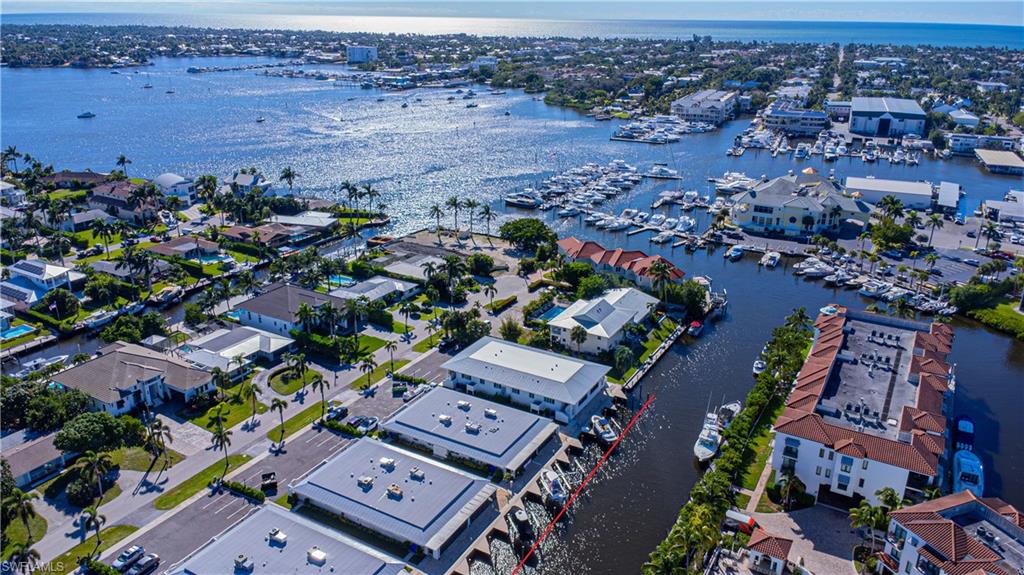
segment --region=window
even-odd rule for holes
[[[844,473],[848,473],[852,470],[853,460],[851,457],[843,456],[841,459],[841,471]]]
[[[820,476],[822,471],[821,465],[816,467],[816,473],[815,471],[816,476]]]
[[[770,214],[773,212],[773,208],[769,206],[764,206],[756,205],[752,208],[754,213]]]
[[[860,478],[858,482],[858,487],[863,489],[865,482],[864,478]]]
[[[789,219],[789,223],[791,224],[796,223],[796,218],[792,216]]]
[[[862,463],[862,469],[865,469],[865,471],[868,467],[868,461],[866,458]]]
[[[833,460],[834,456],[834,452],[830,451],[828,453],[828,460],[831,461]]]
[[[837,478],[837,489],[842,491],[846,491],[849,489],[850,477],[843,474],[839,474]]]
[[[785,441],[785,445],[783,453],[783,457],[796,458],[799,456],[799,447],[800,443],[798,439],[786,437]]]
[[[825,450],[824,448],[820,448],[819,451],[819,458],[824,458],[825,454]]]
[[[830,478],[832,473],[832,470],[828,468],[826,468],[825,471],[825,476],[826,478]]]

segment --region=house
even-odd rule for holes
[[[188,207],[195,203],[197,199],[197,192],[195,183],[193,179],[184,177],[173,173],[164,173],[157,177],[152,182],[162,193],[165,198],[177,197],[183,207]]]
[[[90,267],[97,273],[107,274],[127,283],[131,283],[134,280],[132,271],[126,266],[118,267],[119,262],[114,260],[99,259],[90,263]],[[169,262],[155,257],[152,261],[153,267],[153,272],[150,278],[154,281],[167,275],[171,271],[171,266]]]
[[[271,195],[272,183],[261,174],[239,173],[235,173],[232,177],[224,181],[225,186],[233,193],[237,195],[244,195],[257,189],[261,190],[264,195]]]
[[[236,306],[239,313],[239,320],[243,325],[287,336],[291,330],[301,328],[303,323],[299,320],[298,310],[304,304],[315,310],[325,305],[329,305],[339,312],[344,312],[346,307],[344,299],[320,293],[287,283],[279,283],[269,286],[265,292]],[[343,329],[347,326],[347,318],[342,318],[335,327]],[[317,327],[330,329],[328,326],[321,326],[318,321]]]
[[[947,426],[955,384],[947,356],[952,351],[953,329],[945,324],[926,324],[832,306],[824,308],[814,324],[814,342],[781,413],[774,423],[776,438],[771,464],[777,476],[792,473],[806,485],[806,492],[833,506],[856,506],[861,499],[878,505],[877,490],[892,486],[900,496],[916,501],[925,499],[928,489],[943,486],[947,472],[950,441]]]
[[[989,136],[991,135],[948,132],[944,134],[947,149],[954,154],[973,156],[976,149],[985,149],[1009,151],[1016,150],[1021,139],[1008,136]]]
[[[346,49],[347,62],[350,64],[360,64],[373,62],[378,59],[378,51],[377,47],[371,46],[347,46]]]
[[[0,196],[6,205],[16,207],[25,202],[27,195],[26,191],[11,183],[4,181],[0,181]]]
[[[634,288],[616,288],[599,297],[589,300],[578,300],[548,322],[552,340],[568,348],[578,348],[582,351],[594,355],[613,350],[624,340],[626,325],[643,323],[657,304],[657,299]],[[586,341],[579,345],[572,341],[570,335],[573,329],[578,326],[586,330],[587,336]]]
[[[1008,91],[1009,87],[1006,83],[989,81],[976,81],[975,83],[979,91],[984,93],[987,92],[996,92],[1003,93]]]
[[[549,414],[560,423],[569,423],[585,412],[589,404],[603,394],[607,384],[605,376],[610,367],[555,353],[501,340],[489,336],[480,339],[441,366],[449,372],[443,386],[474,395],[479,394],[485,397],[499,397],[504,401],[535,413]]]
[[[691,122],[704,122],[718,125],[734,116],[737,104],[736,92],[706,89],[684,96],[672,102],[670,108],[672,114]]]
[[[338,226],[339,219],[333,215],[327,212],[313,211],[305,211],[295,215],[275,215],[271,217],[269,222],[289,226],[301,226],[313,232],[320,232],[332,230]]]
[[[984,574],[1016,574],[1024,572],[1024,515],[1017,508],[1003,500],[995,497],[980,498],[966,490],[911,506],[890,511],[884,551],[877,553],[879,560],[879,573],[886,575],[900,575],[906,573],[919,573],[931,575]]]
[[[168,257],[180,257],[193,260],[200,260],[205,257],[218,255],[220,251],[218,243],[201,238],[190,236],[180,236],[164,242],[150,246],[146,249],[151,252],[158,255]]]
[[[925,210],[932,207],[934,190],[932,184],[928,182],[886,179],[871,177],[860,177],[848,176],[845,183],[846,193],[854,197],[873,204],[878,204],[881,199],[886,196],[892,196],[900,200],[906,209]]]
[[[20,279],[27,283],[26,287],[37,290],[43,295],[48,292],[59,287],[70,288],[71,281],[69,268],[53,264],[40,259],[26,259],[18,261],[7,267],[12,282],[17,283],[16,279]]]
[[[780,99],[770,104],[762,113],[763,128],[780,132],[787,135],[806,136],[815,136],[823,130],[829,127],[829,117],[825,112],[803,108],[793,99]]]
[[[685,273],[660,255],[650,256],[640,250],[607,249],[596,242],[579,240],[574,237],[560,239],[557,243],[559,251],[573,262],[584,261],[592,264],[596,270],[614,273],[624,278],[635,282],[642,287],[652,289],[656,281],[650,271],[654,262],[662,262],[668,267],[670,280],[674,282],[681,281]]]
[[[444,262],[441,258],[430,255],[412,255],[414,256],[402,258],[387,264],[384,268],[389,273],[399,276],[423,281],[427,280],[424,266],[429,263],[437,267],[443,266]]]
[[[73,453],[66,454],[54,446],[55,431],[41,436],[32,438],[27,436],[25,430],[8,435],[2,439],[3,446],[2,457],[9,464],[11,473],[18,488],[27,491],[36,484],[62,471],[66,463],[77,455]]]
[[[896,137],[911,134],[924,135],[926,119],[926,114],[915,100],[884,97],[854,97],[851,104],[850,131],[857,134],[882,137]]]
[[[474,519],[494,508],[494,496],[497,486],[482,478],[434,461],[424,455],[363,437],[355,441],[288,486],[288,490],[299,502],[331,513],[351,523],[392,540],[414,546],[437,559]]]
[[[455,462],[469,461],[472,465],[488,469],[492,474],[498,470],[516,477],[528,462],[553,438],[557,438],[557,425],[549,419],[504,405],[468,395],[443,387],[437,387],[430,390],[414,402],[407,403],[381,424],[382,429],[397,440],[431,451],[435,457],[442,460],[449,459]]]
[[[774,575],[782,575],[787,571],[788,559],[793,542],[791,539],[770,534],[761,527],[757,527],[751,535],[746,546],[746,551],[752,572]]]
[[[976,149],[975,154],[989,172],[997,174],[1018,175],[1024,175],[1024,160],[1017,153],[1010,151],[1006,151],[982,149]]]
[[[837,232],[847,220],[855,220],[866,226],[869,219],[871,208],[867,203],[845,195],[834,181],[822,177],[811,168],[797,174],[792,174],[756,184],[752,189],[735,194],[732,198],[734,203],[731,213],[733,223],[748,232],[762,234],[775,234],[794,237]]]
[[[382,276],[375,276],[351,286],[338,288],[331,291],[330,295],[346,300],[350,299],[365,298],[369,301],[375,301],[380,300],[390,304],[407,298],[419,292],[419,284]]]
[[[978,126],[980,122],[979,117],[963,109],[955,109],[948,114],[956,125],[973,128]]]
[[[311,229],[303,226],[269,223],[254,228],[236,225],[221,231],[222,235],[233,241],[247,243],[261,243],[276,249],[289,245],[299,244],[315,235]]]
[[[19,304],[30,306],[34,304],[40,299],[36,291],[10,281],[2,281],[0,284],[0,309],[6,310]]]
[[[295,340],[291,338],[251,327],[240,326],[233,329],[219,329],[189,342],[190,351],[183,356],[184,360],[206,371],[218,368],[234,380],[240,379],[250,372],[253,363],[261,359],[271,364],[277,363],[285,352],[291,349]]]
[[[340,575],[404,575],[406,571],[403,564],[338,531],[276,505],[264,505],[230,525],[226,530],[212,538],[166,571],[170,575],[221,575],[227,573],[287,573],[295,575],[321,575],[333,569]]]
[[[212,393],[217,389],[210,373],[196,368],[184,360],[157,352],[135,344],[117,342],[99,350],[97,357],[51,376],[53,383],[64,388],[77,389],[90,397],[94,409],[118,415],[146,406],[154,407],[168,400],[188,402],[200,393]]]
[[[92,228],[94,224],[101,221],[107,223],[109,223],[118,219],[105,211],[98,209],[92,208],[85,210],[77,211],[70,214],[60,222],[58,229],[65,232],[74,233],[86,230]],[[45,214],[43,210],[37,210],[35,213],[36,217],[45,221]]]
[[[63,170],[51,174],[42,176],[40,179],[41,183],[58,188],[76,189],[91,188],[95,186],[106,182],[110,174],[88,171],[78,171]]]
[[[133,191],[139,186],[129,181],[124,180],[113,182],[106,182],[95,186],[92,190],[87,204],[92,208],[101,210],[116,216],[120,219],[137,224],[141,224],[156,217],[159,206],[155,200],[150,200],[145,203],[133,206],[130,199]]]

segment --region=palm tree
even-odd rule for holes
[[[358,226],[354,222],[350,221],[339,227],[339,237],[344,241],[355,239],[361,239],[362,237]]]
[[[466,267],[462,260],[457,256],[449,255],[443,258],[443,268],[447,275],[450,303],[454,306],[454,289],[465,272]]]
[[[120,168],[127,178],[127,166],[133,162],[124,155],[125,154],[120,154],[117,159],[115,165]]]
[[[229,468],[228,449],[231,443],[231,439],[232,431],[224,428],[222,423],[218,418],[218,422],[213,432],[211,441],[214,449],[219,449],[223,451],[225,463],[225,467],[224,476],[228,473]]]
[[[939,260],[939,256],[935,252],[930,252],[922,258],[924,262],[928,265],[929,270],[934,268],[935,263]]]
[[[93,226],[94,235],[100,238],[104,244],[106,256],[106,260],[110,260],[109,244],[115,233],[114,226],[107,222],[99,219]]]
[[[399,311],[404,317],[405,321],[406,335],[410,335],[409,320],[409,316],[417,309],[415,305],[411,302],[407,300],[402,302],[400,306]]]
[[[370,378],[372,373],[378,366],[372,356],[368,355],[362,359],[359,367],[362,372],[366,374],[367,382],[367,386],[368,388],[371,384]]]
[[[394,373],[394,360],[393,356],[394,352],[398,349],[398,343],[392,340],[387,340],[383,348],[389,353],[390,363],[390,371]]]
[[[368,213],[373,214],[373,204],[374,200],[380,197],[380,192],[372,187],[369,183],[362,186],[362,196],[368,198]]]
[[[472,198],[468,198],[462,202],[462,207],[467,211],[469,220],[469,228],[471,239],[473,238],[473,232],[474,214],[475,216],[474,210],[480,205],[479,202]]]
[[[251,403],[252,416],[251,417],[251,423],[254,423],[258,411],[257,408],[257,404],[258,396],[262,393],[262,389],[253,381],[251,381],[241,389],[241,394],[244,399],[249,399]]]
[[[281,437],[280,441],[283,442],[284,436],[284,411],[288,406],[288,402],[279,398],[274,398],[271,403],[270,407],[271,411],[277,411],[279,414],[281,423],[280,427],[281,431]]]
[[[806,312],[806,308],[802,307],[797,308],[784,320],[787,327],[795,328],[803,331],[809,329],[811,325],[811,320]]]
[[[359,204],[358,201],[361,195],[359,189],[349,182],[345,181],[341,186],[342,190],[346,193],[348,201],[352,203],[353,209],[351,217],[355,217],[355,213],[357,213]]]
[[[897,219],[903,216],[904,212],[904,205],[902,201],[894,196],[888,195],[880,199],[877,205],[878,209],[885,215],[894,219]]]
[[[798,495],[804,491],[805,487],[801,480],[794,474],[792,470],[786,470],[779,478],[777,482],[782,496],[784,509],[788,510],[790,507],[791,500],[794,495]]]
[[[497,293],[497,288],[492,284],[488,284],[484,286],[483,291],[484,295],[488,297],[490,302],[491,314],[495,313],[494,306],[494,298]]]
[[[479,216],[485,223],[489,243],[493,244],[491,237],[491,224],[493,220],[497,219],[497,216],[489,204],[485,204],[480,208]]]
[[[41,558],[39,552],[31,548],[31,538],[29,542],[24,544],[18,543],[11,543],[11,552],[8,561],[16,566],[18,571],[27,574],[35,572]]]
[[[98,492],[97,498],[101,499],[104,492],[102,485],[102,478],[109,472],[113,465],[112,459],[109,453],[102,452],[86,451],[84,455],[80,458],[79,463],[82,467],[88,470],[88,475],[94,478],[97,482]]]
[[[287,183],[290,193],[293,188],[294,180],[299,177],[299,174],[294,171],[290,166],[284,168],[281,172],[279,177],[279,181],[283,181]]]
[[[2,153],[2,163],[5,167],[8,163],[13,163],[13,172],[17,172],[17,159],[23,156],[22,155],[15,146],[8,146]]]
[[[459,227],[458,224],[458,217],[459,209],[462,204],[457,196],[450,196],[445,202],[446,207],[452,210],[454,224],[453,228],[456,234],[456,238],[458,238]]]
[[[982,232],[986,239],[986,249],[990,249],[992,241],[998,234],[998,229],[994,222],[989,221],[984,224]]]
[[[885,487],[875,492],[875,493],[883,507],[887,509],[890,512],[900,509],[911,504],[910,500],[899,495],[895,489],[891,487]]]
[[[904,220],[904,223],[911,226],[913,228],[917,228],[922,222],[922,218],[916,210],[908,211]]]
[[[171,196],[165,199],[165,205],[168,211],[175,217],[176,231],[178,236],[181,236],[180,227],[180,219],[176,216],[182,206],[182,202],[180,198],[176,196]]]
[[[100,535],[102,527],[106,522],[106,517],[99,513],[97,506],[89,506],[83,510],[83,515],[82,524],[84,531],[94,530],[95,534],[96,546],[93,552],[93,556],[98,553],[101,544]]]
[[[648,275],[652,278],[655,286],[659,289],[660,299],[665,302],[666,296],[666,289],[668,284],[672,278],[672,271],[668,263],[661,258],[652,263],[648,271]]]
[[[147,426],[147,443],[154,452],[155,457],[154,460],[161,454],[165,455],[165,461],[169,466],[170,462],[169,452],[166,447],[167,443],[173,443],[173,436],[169,427],[165,425],[159,417],[154,417],[152,421]]]
[[[588,335],[587,329],[580,325],[575,325],[570,332],[570,340],[576,344],[578,354],[581,353],[581,345],[586,342]]]
[[[309,333],[311,329],[312,324],[318,316],[316,310],[307,303],[304,302],[299,304],[295,315],[302,325],[303,331]]]
[[[319,389],[321,397],[321,419],[325,418],[326,409],[325,391],[330,388],[330,385],[324,377],[315,377],[311,384],[313,391],[315,392]]]
[[[871,550],[875,551],[875,533],[876,527],[883,521],[885,516],[884,512],[880,507],[872,506],[867,500],[863,500],[858,507],[854,508],[849,511],[849,516],[852,528],[867,527],[871,541]]]
[[[27,540],[29,544],[34,541],[31,529],[30,520],[38,515],[32,502],[40,498],[38,493],[32,492],[27,493],[15,487],[6,498],[4,498],[2,503],[4,516],[9,519],[17,518],[22,522],[25,527],[27,534]]]
[[[433,204],[429,210],[429,216],[435,218],[436,222],[436,227],[438,239],[438,243],[441,244],[441,225],[440,221],[444,213],[441,207],[437,204]]]
[[[928,245],[931,246],[936,229],[940,229],[944,227],[944,221],[941,215],[937,214],[930,214],[926,226],[931,229],[929,236]]]
[[[365,297],[356,298],[345,300],[345,314],[348,318],[353,329],[353,333],[357,333],[360,329],[360,320],[366,311],[365,302]]]

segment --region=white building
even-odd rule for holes
[[[762,121],[764,128],[789,135],[806,136],[815,136],[823,130],[829,127],[829,117],[825,112],[803,108],[799,103],[791,99],[780,99],[769,105],[762,113]]]
[[[924,135],[926,114],[917,102],[913,100],[882,97],[854,97],[851,104],[850,131],[857,134],[882,137],[896,137],[909,134]]]
[[[235,306],[239,313],[239,321],[243,325],[285,336],[292,330],[301,328],[303,324],[299,316],[299,310],[304,304],[315,310],[325,305],[330,305],[344,316],[345,300],[290,284],[278,283],[268,287],[265,292]],[[323,325],[315,319],[315,331],[323,334],[331,332],[331,327]],[[347,319],[342,319],[334,328],[338,332],[347,326]]]
[[[188,342],[192,351],[184,355],[184,359],[196,366],[207,371],[217,368],[227,374],[233,379],[240,379],[246,375],[255,361],[262,359],[271,364],[276,363],[286,351],[290,350],[294,342],[291,338],[250,327],[243,326],[232,329],[219,329]]]
[[[866,225],[870,216],[870,207],[867,203],[845,195],[835,183],[809,168],[801,173],[778,177],[755,185],[753,189],[735,194],[732,198],[734,205],[731,212],[733,222],[746,231],[761,234],[779,234],[792,237],[807,236],[823,233],[838,233],[847,220],[853,220]]]
[[[603,393],[607,385],[605,377],[610,368],[603,365],[501,340],[489,336],[480,339],[443,365],[449,374],[443,385],[470,394],[481,394],[487,397],[498,397],[524,409],[551,416],[560,423],[568,423],[584,412],[589,404]]]
[[[835,505],[854,505],[861,497],[878,505],[877,490],[892,486],[900,496],[923,501],[929,488],[943,486],[948,468],[947,415],[951,409],[954,384],[951,367],[945,361],[952,347],[953,329],[944,324],[922,324],[832,306],[834,313],[823,312],[815,323],[815,341],[786,401],[785,409],[773,425],[777,436],[771,462],[777,476],[792,472],[818,500]]]
[[[481,69],[488,69],[492,70],[496,69],[498,62],[497,57],[491,56],[478,56],[476,59],[469,63],[469,67],[472,71],[477,72]]]
[[[707,89],[699,91],[682,97],[671,103],[671,113],[687,121],[720,124],[734,116],[737,104],[736,92]]]
[[[632,323],[642,323],[658,303],[657,299],[634,288],[618,288],[610,291],[602,296],[589,300],[579,300],[548,322],[552,339],[568,348],[575,349],[594,355],[615,349],[624,339],[626,326]],[[587,334],[586,341],[580,346],[571,340],[570,334],[576,326],[584,328]]]
[[[25,259],[17,262],[7,267],[10,273],[11,278],[21,278],[42,292],[46,293],[59,287],[70,288],[69,268],[49,263],[39,259]]]
[[[849,176],[846,180],[846,193],[855,196],[859,194],[860,199],[875,205],[885,196],[893,196],[900,200],[906,209],[923,210],[932,207],[933,199],[933,185],[927,182],[885,179],[870,177],[859,177]]]
[[[3,198],[8,206],[16,207],[22,204],[26,199],[27,195],[26,191],[8,182],[0,181],[0,198]]]
[[[969,155],[973,156],[976,149],[991,149],[1007,151],[1012,151],[1018,147],[1020,142],[1019,138],[1004,136],[994,136],[978,134],[954,133],[945,133],[944,137],[947,147],[953,154]]]
[[[348,64],[362,64],[376,61],[378,58],[378,51],[377,47],[371,46],[346,46],[346,53]]]
[[[955,124],[972,128],[977,126],[980,122],[979,117],[963,109],[955,109],[948,114]]]
[[[196,200],[196,187],[193,180],[173,173],[164,173],[153,180],[153,184],[161,191],[165,199],[172,197],[176,197],[181,203],[183,207],[191,206]]]

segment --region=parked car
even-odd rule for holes
[[[331,420],[340,420],[348,416],[349,411],[346,406],[338,405],[334,405],[327,410],[326,419]]]
[[[127,575],[148,575],[156,570],[160,563],[160,557],[154,553],[149,553],[144,556],[127,571]]]
[[[261,491],[266,492],[273,492],[277,490],[278,484],[276,473],[272,471],[261,474]]]
[[[375,417],[365,417],[362,422],[357,428],[362,434],[367,434],[373,431],[377,428],[379,422],[379,418]]]
[[[140,559],[146,553],[143,547],[138,545],[134,545],[121,552],[112,564],[113,568],[122,573],[126,571]]]
[[[964,258],[966,259],[962,260],[965,264],[976,267],[980,265],[981,262],[977,259],[973,258]]]
[[[349,418],[345,423],[350,426],[358,429],[363,423],[365,419],[365,417],[357,415]]]

